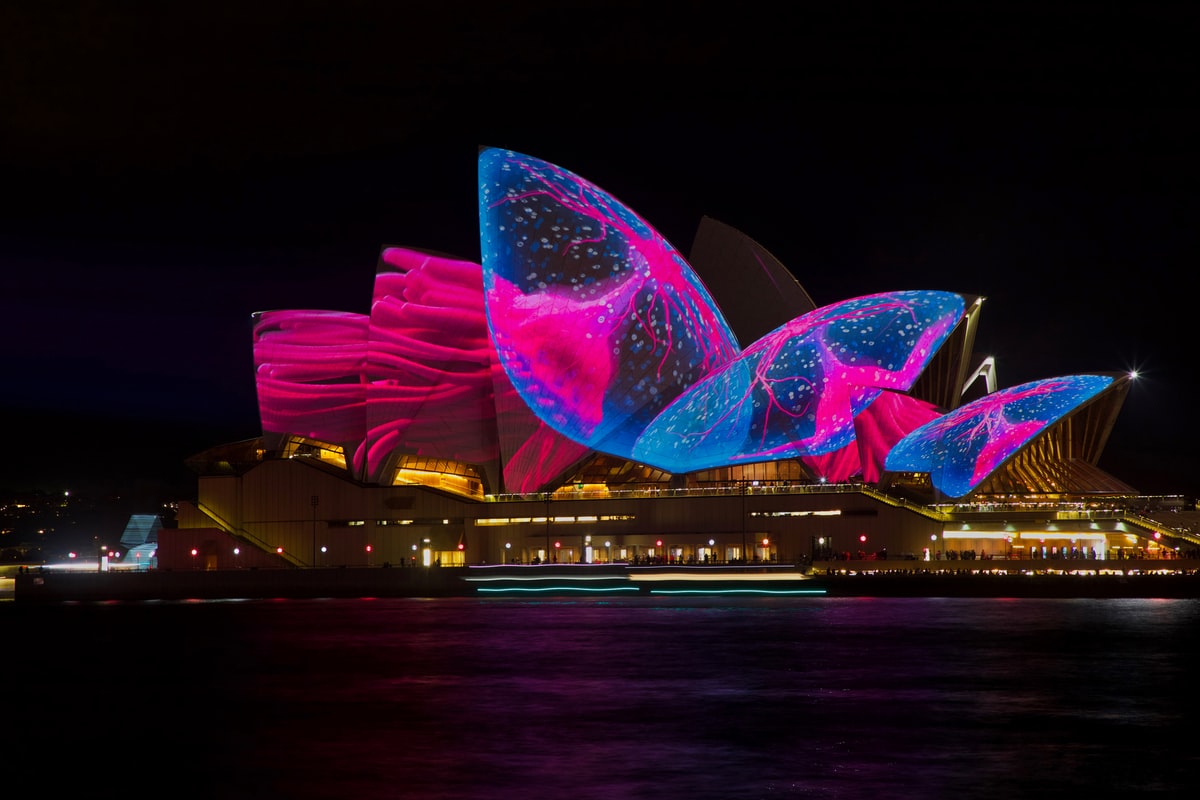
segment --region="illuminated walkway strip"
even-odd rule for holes
[[[767,581],[771,582],[790,581],[802,581],[811,580],[806,576],[799,574],[773,573],[744,573],[722,574],[683,573],[671,572],[663,573],[630,574],[630,580],[637,582],[693,581],[714,582],[735,582],[739,583]]]
[[[783,589],[779,590],[763,589],[652,589],[649,594],[667,594],[671,595],[692,594],[719,595],[740,594],[787,595],[825,595],[827,590],[819,589]]]

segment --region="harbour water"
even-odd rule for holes
[[[301,798],[572,798],[1004,798],[1078,796],[1193,797],[1200,773],[1200,731],[1194,711],[1200,600],[1099,599],[638,597],[569,599],[467,598],[0,604],[0,628],[6,641],[0,673],[6,700],[0,749],[3,781],[92,797]]]

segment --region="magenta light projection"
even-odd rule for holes
[[[500,363],[526,404],[552,428],[588,447],[627,458],[646,425],[682,391],[735,358],[740,347],[705,286],[679,252],[651,226],[614,197],[579,176],[547,162],[507,150],[485,149],[479,155],[481,249],[488,319]]]
[[[481,268],[477,264],[400,248],[384,248],[377,270],[370,317],[367,364],[367,479],[382,480],[394,454],[410,454],[481,464],[498,459],[491,377],[491,349],[483,306]]]
[[[367,460],[369,481],[388,480],[395,454],[412,454],[483,465],[503,457],[506,484],[512,491],[532,491],[579,458],[587,450],[548,431],[516,397],[516,392],[499,368],[486,323],[481,264],[395,247],[383,249],[377,271],[370,320],[367,366]],[[537,452],[533,457],[522,456],[528,448]]]
[[[855,418],[872,404],[883,390],[907,391],[963,316],[965,302],[958,294],[934,291],[899,291],[856,298],[814,310],[785,324],[745,349],[740,356],[691,387],[649,424],[633,449],[633,458],[676,473],[732,464],[828,454],[855,442]]]
[[[800,460],[812,475],[828,482],[846,482],[858,476],[866,483],[876,483],[882,474],[886,457],[891,448],[911,431],[941,416],[942,411],[931,403],[891,391],[883,391],[864,411],[855,416],[855,441],[839,449],[826,454],[801,456]]]
[[[589,454],[589,448],[565,437],[536,416],[523,401],[497,359],[493,366],[497,422],[503,465],[504,484],[507,491],[519,493],[537,492],[561,477],[571,467]]]
[[[1036,381],[994,392],[914,430],[891,450],[886,459],[886,470],[896,472],[929,472],[936,489],[950,497],[960,497],[969,493],[1016,452],[1047,428],[1093,399],[1113,383],[1113,378],[1099,375],[1077,375]]]
[[[366,388],[362,380],[366,349],[368,318],[364,315],[337,311],[288,310],[260,312],[253,315],[253,352],[259,410],[264,434],[296,435],[342,446],[349,460],[362,441],[365,428]]]

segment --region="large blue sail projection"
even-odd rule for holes
[[[740,357],[692,387],[653,421],[634,448],[635,459],[681,472],[729,464],[826,454],[845,446],[854,440],[854,418],[871,404],[882,390],[907,391],[962,317],[965,301],[957,294],[932,291],[903,291],[857,298],[809,312],[771,332],[745,350]]]
[[[1078,375],[1035,381],[992,393],[916,429],[894,446],[884,463],[889,471],[929,472],[935,487],[949,497],[961,497],[970,492],[1032,438],[1102,392],[1113,383],[1113,378],[1099,375]]]
[[[526,403],[552,427],[586,446],[627,458],[644,427],[682,391],[736,356],[740,347],[705,286],[678,251],[646,222],[609,194],[576,175],[547,162],[505,150],[488,149],[479,155],[481,240],[488,317],[500,362]]]

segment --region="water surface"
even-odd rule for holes
[[[9,642],[1,674],[11,710],[0,749],[2,760],[61,783],[81,768],[91,781],[122,780],[124,797],[459,798],[1013,798],[1101,792],[1130,796],[1190,797],[1197,785],[1197,716],[1188,710],[1200,662],[1192,653],[1200,618],[1198,600],[1114,600],[625,597],[576,600],[450,599],[301,600],[0,606],[0,622]]]

